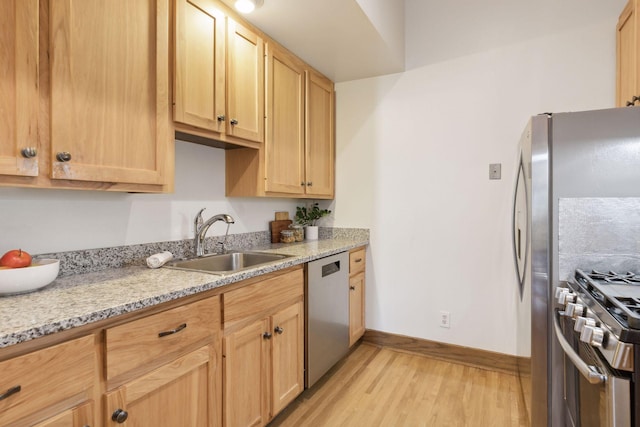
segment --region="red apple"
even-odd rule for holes
[[[32,259],[31,255],[20,249],[15,250],[11,250],[5,253],[0,259],[0,266],[12,268],[20,268],[30,266]]]

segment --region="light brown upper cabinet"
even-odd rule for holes
[[[150,185],[160,187],[169,182],[168,168],[173,168],[173,143],[169,112],[168,81],[169,0],[145,1],[115,0],[85,0],[81,1],[58,0],[50,2],[50,52],[51,106],[50,135],[52,166],[51,179]]]
[[[221,133],[225,130],[225,16],[216,6],[215,2],[208,0],[175,0],[175,28],[174,53],[175,57],[174,80],[174,121],[206,130]]]
[[[258,143],[264,142],[264,41],[258,34],[228,17],[219,2],[212,0],[176,0],[175,13],[173,110],[177,130],[188,137],[193,135],[243,146],[258,148]]]
[[[27,176],[38,176],[37,155],[43,154],[39,148],[37,135],[38,115],[38,0],[0,0],[0,7],[3,11],[0,15],[0,57],[4,63],[0,70],[0,132],[0,175]]]
[[[148,192],[170,191],[173,184],[173,134],[169,109],[168,57],[169,53],[169,0],[146,1],[112,0],[106,2],[98,0],[39,2],[35,0],[0,0],[3,12],[0,21],[0,50],[5,66],[0,67],[0,139],[0,185]]]
[[[332,82],[314,71],[307,70],[305,64],[286,51],[274,45],[267,45],[267,133],[265,147],[265,192],[277,195],[296,195],[301,197],[332,198],[334,193],[334,90]]]
[[[228,48],[227,105],[228,116],[227,127],[227,133],[233,136],[260,143],[264,142],[264,41],[259,35],[246,27],[228,18],[227,44]]]
[[[305,195],[320,198],[333,198],[334,192],[334,174],[335,156],[334,149],[335,145],[334,138],[334,84],[328,79],[312,71],[306,71],[306,78],[305,155]]]
[[[266,75],[267,131],[265,147],[265,192],[270,193],[304,194],[305,183],[304,166],[304,97],[305,83],[304,64],[289,53],[273,44],[267,44],[267,71]]]
[[[264,147],[257,151],[245,149],[226,150],[226,194],[233,197],[262,196],[327,199],[334,198],[334,166],[335,162],[334,119],[334,86],[332,82],[313,70],[293,55],[275,43],[266,42],[266,118]]]
[[[616,103],[617,107],[623,107],[627,105],[627,102],[634,102],[634,97],[640,97],[640,17],[638,14],[638,0],[629,0],[621,14],[617,26],[617,80]],[[640,105],[640,102],[635,104]]]

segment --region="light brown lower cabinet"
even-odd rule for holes
[[[303,271],[299,269],[267,280],[273,283],[257,283],[255,287],[248,286],[224,295],[225,308],[229,305],[230,309],[225,311],[225,316],[229,316],[230,331],[226,331],[223,343],[224,365],[224,425],[230,427],[253,426],[264,426],[304,390],[304,328]],[[271,302],[272,308],[265,304],[265,300]],[[243,317],[235,316],[242,311]],[[254,300],[254,304],[244,302]]]
[[[126,426],[180,426],[205,427],[213,425],[215,406],[212,398],[214,394],[213,387],[216,368],[215,352],[211,346],[205,346],[125,384],[106,394],[105,426],[113,426],[126,422]]]
[[[350,347],[354,344],[364,335],[365,329],[365,322],[364,315],[365,311],[364,306],[364,296],[365,276],[364,271],[353,276],[349,280],[350,291],[349,304],[349,323]]]
[[[115,426],[126,421],[126,425],[139,427],[174,426],[210,427],[219,425],[221,414],[218,408],[220,376],[217,347],[219,346],[220,312],[219,295],[186,304],[106,329],[105,334],[105,378],[107,382],[105,401],[104,426]]]
[[[121,319],[115,318],[95,328],[87,328],[81,338],[45,338],[41,346],[32,342],[24,343],[30,350],[23,354],[20,346],[0,349],[0,426],[70,427],[101,426],[158,427],[169,426],[214,427],[222,425],[235,426],[264,426],[304,390],[304,277],[302,265],[250,279],[234,285],[231,291],[201,298],[191,297],[184,302],[175,302]]]
[[[365,333],[365,275],[366,249],[363,247],[350,251],[349,276],[349,326],[350,346],[356,343]]]
[[[32,427],[85,427],[93,425],[94,415],[94,406],[93,402],[89,402],[67,410],[35,425]]]
[[[94,336],[89,335],[0,362],[0,426],[31,426],[41,422],[43,426],[57,426],[64,420],[72,420],[64,426],[75,426],[94,425],[91,408],[87,409],[86,404],[91,406],[94,395],[96,374],[98,367],[94,343]]]

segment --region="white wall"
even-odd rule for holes
[[[404,73],[337,84],[337,188],[335,226],[368,226],[371,230],[370,262],[367,279],[367,328],[516,355],[515,278],[511,249],[511,214],[518,140],[529,116],[543,112],[604,108],[614,106],[615,72],[615,24],[624,4],[622,0],[596,6],[594,1],[570,1],[572,6],[547,4],[544,13],[527,14],[527,10],[479,10],[474,19],[461,17],[460,2],[406,1],[407,64],[412,68]],[[429,28],[439,18],[428,14],[436,7],[447,20],[437,35]],[[502,163],[502,181],[488,180],[489,163]],[[521,34],[510,24],[526,15],[534,19]],[[451,329],[438,326],[440,310],[451,311]],[[563,30],[556,22],[573,22]],[[472,22],[470,35],[463,23]],[[471,43],[484,37],[488,43]],[[480,25],[486,16],[488,27]],[[502,35],[499,25],[508,29]]]
[[[22,248],[34,254],[186,239],[193,237],[193,217],[203,207],[208,208],[203,214],[205,219],[217,213],[229,213],[237,221],[230,227],[230,233],[237,233],[266,230],[276,211],[289,211],[292,216],[295,212],[296,201],[282,199],[224,198],[225,163],[223,150],[184,142],[176,141],[176,163],[175,192],[171,194],[127,194],[90,191],[52,190],[9,188],[0,188],[0,253],[13,248]],[[210,235],[223,235],[227,227],[221,223],[211,227]]]

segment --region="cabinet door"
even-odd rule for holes
[[[44,416],[53,415],[64,409],[74,407],[91,399],[93,395],[94,383],[98,369],[95,350],[95,337],[90,335],[72,340],[0,362],[0,393],[3,397],[0,401],[0,426],[20,425],[20,420],[32,420],[41,410]]]
[[[640,96],[640,55],[638,51],[640,44],[640,35],[638,28],[637,0],[629,0],[619,19],[617,27],[617,106],[624,107],[628,101],[632,100],[633,96]]]
[[[365,333],[365,275],[364,271],[350,277],[349,282],[350,289],[349,298],[349,324],[350,346],[354,344]]]
[[[225,16],[215,5],[214,0],[177,0],[175,10],[175,60],[174,83],[174,121],[217,132],[224,132],[225,100]]]
[[[228,18],[228,92],[227,96],[228,100],[227,134],[237,137],[257,142],[264,142],[264,43],[262,38],[247,28]]]
[[[311,71],[306,72],[306,104],[305,127],[305,147],[306,151],[305,164],[305,172],[306,176],[305,187],[306,194],[321,197],[332,198],[334,194],[334,165],[335,161],[334,148],[334,86],[331,81]]]
[[[11,175],[38,176],[37,157],[26,158],[21,153],[24,148],[38,149],[37,127],[38,120],[38,0],[0,0],[0,56],[2,63],[0,70],[0,174]]]
[[[273,334],[272,345],[272,416],[276,415],[303,391],[304,387],[304,324],[303,303],[299,302],[279,312],[272,317]]]
[[[267,44],[267,123],[265,147],[265,191],[270,192],[296,194],[304,194],[304,67],[296,58],[272,44]]]
[[[224,425],[230,427],[261,426],[266,424],[269,418],[268,398],[269,368],[269,352],[270,340],[268,339],[269,327],[268,319],[263,319],[248,326],[224,338]]]
[[[106,394],[104,426],[115,426],[126,419],[126,425],[132,427],[147,426],[151,427],[164,426],[178,426],[203,427],[217,424],[216,419],[213,387],[215,371],[215,355],[211,347],[205,346],[143,376],[127,383]]]
[[[163,184],[165,164],[173,139],[170,129],[168,82],[168,0],[133,1],[129,0],[57,0],[50,2],[50,23],[51,133],[52,165],[51,178],[56,179],[142,184]]]
[[[70,409],[50,418],[35,425],[32,427],[83,427],[95,425],[94,422],[94,406],[93,402],[88,402],[80,406]]]

